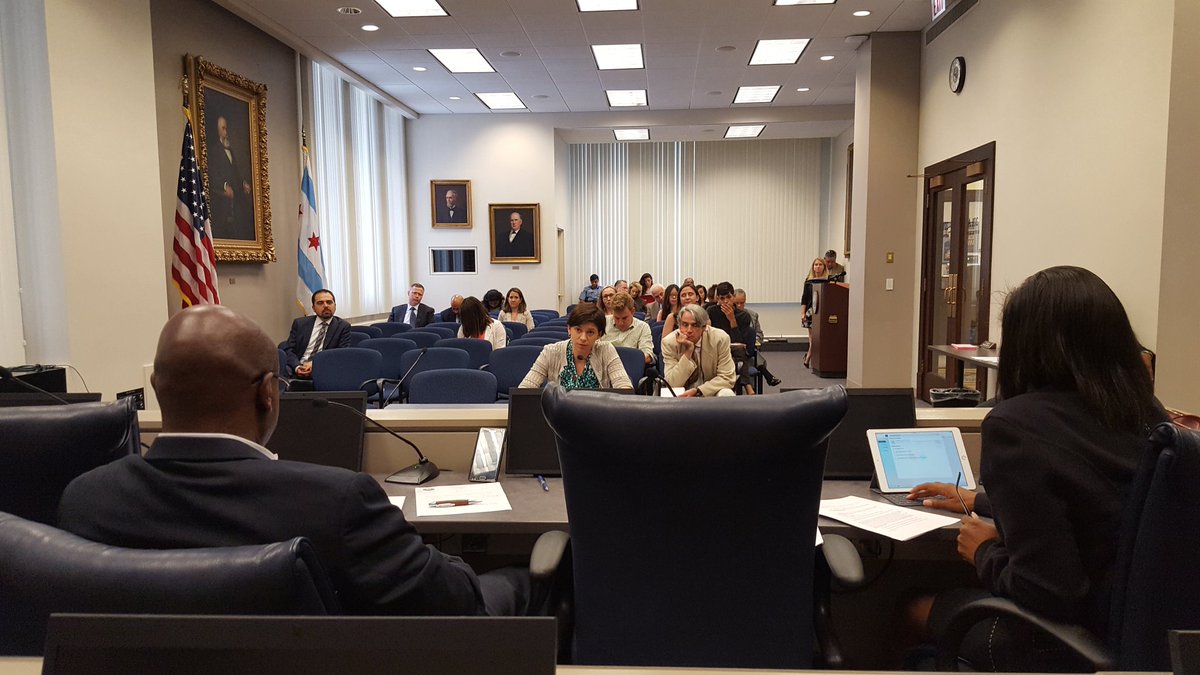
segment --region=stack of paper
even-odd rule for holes
[[[820,515],[872,532],[901,541],[906,541],[922,534],[959,522],[958,518],[929,513],[918,509],[873,501],[859,497],[849,496],[838,499],[821,500],[819,511]]]

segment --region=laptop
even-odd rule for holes
[[[266,445],[269,450],[278,454],[280,459],[305,462],[361,471],[364,434],[364,420],[350,411],[336,405],[316,405],[316,399],[345,404],[365,415],[367,393],[362,391],[354,392],[282,392],[279,420],[274,432]]]
[[[914,390],[910,388],[847,388],[847,411],[841,422],[830,435],[823,477],[827,480],[870,480],[875,472],[866,435],[867,429],[916,427]]]
[[[527,475],[562,476],[555,436],[548,423],[541,408],[541,388],[514,388],[510,390],[507,433],[505,439],[505,473],[509,475]],[[635,393],[631,390],[601,389],[597,390],[573,390],[567,395],[586,394],[591,391],[599,391],[630,395]]]
[[[433,675],[465,673],[496,675],[512,673],[551,675],[555,672],[556,628],[554,617],[312,617],[123,615],[53,614],[49,620],[43,672],[54,675],[171,673],[177,675],[223,673],[299,674],[400,672]]]
[[[911,501],[905,498],[913,486],[928,482],[957,483],[964,489],[973,490],[977,487],[960,431],[955,427],[935,428],[871,429],[866,432],[876,475],[870,488],[892,503],[904,506],[922,506],[921,500]]]

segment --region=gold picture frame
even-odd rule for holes
[[[196,153],[208,198],[216,260],[224,262],[275,262],[276,254],[272,235],[268,167],[266,111],[266,85],[255,82],[200,57],[190,55],[185,58],[195,125]]]
[[[506,203],[502,204],[489,204],[489,238],[491,245],[491,263],[507,264],[512,263],[540,263],[540,203],[526,204]],[[518,217],[520,221],[517,228],[518,234],[510,240],[509,234],[513,229],[514,217]]]
[[[455,180],[430,180],[431,214],[431,220],[433,228],[447,228],[468,229],[472,228],[472,212],[471,181],[459,179]],[[453,193],[454,200],[453,205],[449,199],[450,193]]]

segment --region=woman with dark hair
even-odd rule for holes
[[[667,316],[677,314],[680,307],[679,296],[679,288],[676,284],[671,284],[663,291],[663,300],[660,304],[659,313],[653,318],[660,322],[665,322]]]
[[[637,290],[638,295],[646,295],[650,294],[650,288],[653,286],[654,282],[652,275],[648,272],[642,274],[639,280],[639,286]]]
[[[505,306],[500,313],[498,318],[502,321],[511,321],[525,324],[528,330],[534,329],[534,322],[531,314],[528,310],[527,305],[522,292],[519,288],[513,287],[508,292],[506,299]]]
[[[491,342],[493,350],[506,347],[507,341],[507,333],[502,323],[489,317],[482,302],[475,297],[471,296],[464,299],[460,311],[460,326],[458,330],[458,337],[463,337],[487,340]]]
[[[699,298],[697,286],[686,282],[679,288],[679,302],[673,313],[664,318],[663,335],[668,335],[677,328],[679,309],[690,304],[699,304]]]
[[[700,284],[696,284],[695,286],[698,296],[697,304],[706,309],[708,304],[708,288]]]
[[[492,289],[487,291],[483,297],[483,304],[486,313],[500,310],[504,304],[505,296],[496,289]]]
[[[555,381],[567,389],[632,389],[632,385],[615,347],[611,343],[598,341],[605,331],[607,320],[604,314],[592,303],[579,303],[567,320],[570,339],[545,346],[528,373],[520,384],[520,388],[539,387],[549,380]]]
[[[1103,636],[1123,501],[1152,427],[1168,418],[1154,397],[1150,375],[1141,358],[1142,350],[1119,298],[1098,276],[1083,268],[1062,266],[1037,272],[1009,295],[1003,311],[997,403],[982,424],[980,477],[987,493],[963,492],[960,504],[954,485],[920,484],[908,495],[926,506],[961,512],[963,503],[971,512],[994,517],[994,526],[974,516],[963,518],[957,552],[974,566],[986,591],[949,591],[913,604],[913,618],[928,615],[927,628],[937,636],[956,607],[990,592],[1051,619],[1081,624]],[[963,646],[976,667],[1012,670],[1049,667],[1020,660],[1042,651],[1038,637],[1025,636],[1002,620],[989,619],[974,627]]]

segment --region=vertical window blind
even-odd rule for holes
[[[311,140],[318,217],[322,233],[328,286],[339,299],[339,315],[352,317],[388,311],[392,298],[402,297],[407,289],[408,265],[406,185],[403,116],[395,109],[340,76],[336,70],[315,62],[311,64],[312,111]]]
[[[752,293],[755,302],[799,302],[804,274],[813,258],[819,256],[822,205],[823,139],[783,139],[775,140],[606,144],[575,144],[570,147],[569,187],[571,204],[566,267],[569,278],[583,281],[596,272],[605,284],[621,278],[633,281],[648,271],[662,284],[677,283],[689,275],[707,286],[725,280]]]

